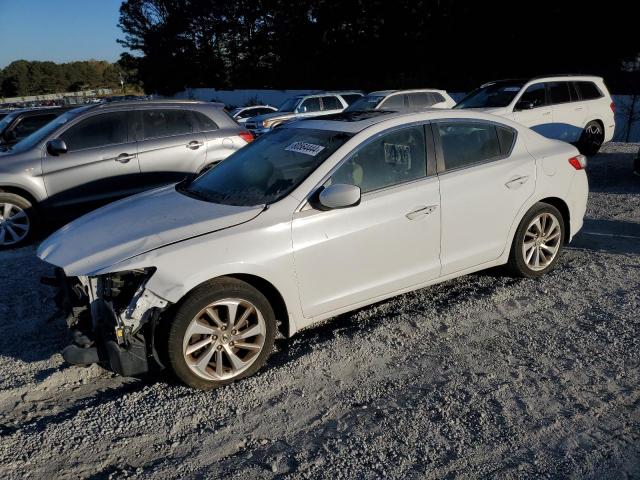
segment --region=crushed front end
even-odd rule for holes
[[[114,372],[124,376],[132,376],[147,372],[152,362],[161,363],[154,348],[154,336],[156,324],[161,313],[169,306],[169,302],[159,297],[145,287],[155,269],[151,268],[93,276],[66,277],[62,269],[56,268],[56,279],[44,279],[45,283],[57,286],[56,303],[72,332],[73,343],[63,351],[63,357],[68,363],[79,364],[100,363],[109,367]]]

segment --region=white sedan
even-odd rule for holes
[[[183,382],[198,389],[214,388],[255,373],[270,355],[278,328],[287,337],[318,321],[406,292],[494,266],[505,265],[512,274],[535,278],[555,267],[562,249],[582,227],[588,192],[585,159],[572,145],[546,138],[510,120],[472,111],[434,110],[410,115],[376,111],[338,114],[329,119],[294,122],[256,140],[196,179],[134,196],[90,213],[54,233],[38,248],[40,258],[56,266],[66,299],[60,303],[69,311],[75,342],[62,352],[67,361],[80,364],[102,362],[124,376],[147,371],[153,362],[170,367]]]

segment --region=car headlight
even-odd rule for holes
[[[140,287],[144,285],[157,269],[154,266],[149,268],[132,270],[105,274],[100,277],[100,287],[99,292],[104,300],[109,301],[116,312],[122,312],[128,305]]]

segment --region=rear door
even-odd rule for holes
[[[537,83],[528,86],[515,105],[513,118],[517,122],[530,128],[544,135],[549,129],[549,125],[553,122],[552,109],[547,100],[546,89],[545,83]],[[525,108],[527,104],[534,108]]]
[[[149,188],[166,184],[179,182],[189,174],[198,172],[205,166],[206,158],[206,137],[204,133],[199,131],[196,120],[191,111],[181,108],[150,108],[138,110],[139,127],[138,132],[138,154],[140,166],[142,187]]]
[[[535,190],[535,162],[522,143],[517,141],[517,132],[509,127],[491,122],[456,119],[434,123],[442,208],[441,218],[442,226],[442,275],[454,273],[495,260],[501,255],[506,247],[509,231],[513,222],[522,206]]]
[[[136,142],[129,132],[129,124],[131,112],[120,112],[100,113],[82,119],[65,130],[58,136],[67,144],[68,152],[57,156],[45,155],[42,162],[43,174],[46,188],[49,197],[47,201],[52,207],[63,207],[83,203],[100,203],[133,193],[137,190],[140,172],[136,151]]]
[[[568,142],[575,142],[579,140],[583,127],[586,122],[586,116],[587,112],[585,107],[579,100],[578,94],[573,82],[563,81],[547,82],[547,94],[552,107],[553,117],[553,130],[547,133],[550,138],[562,140]]]

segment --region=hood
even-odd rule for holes
[[[254,117],[252,117],[248,120],[251,122],[261,122],[268,119],[281,118],[285,119],[294,117],[296,114],[292,112],[274,112],[272,113],[265,114]]]
[[[40,259],[64,269],[68,276],[90,275],[122,261],[169,244],[237,225],[255,218],[263,210],[262,206],[239,207],[217,204],[195,199],[179,193],[173,185],[140,194],[111,204],[79,218],[54,233],[41,244],[37,253]]]

